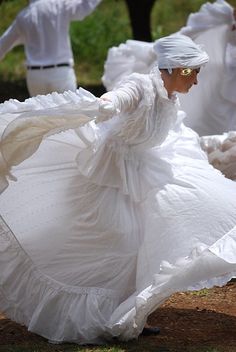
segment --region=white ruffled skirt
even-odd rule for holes
[[[116,337],[122,340],[136,339],[142,330],[149,314],[174,292],[223,285],[236,274],[236,185],[208,164],[206,157],[199,147],[197,135],[180,122],[162,146],[146,150],[133,151],[106,139],[107,132],[104,124],[96,125],[91,122],[79,130],[71,129],[45,138],[33,155],[12,169],[17,182],[11,182],[0,197],[0,310],[13,320],[27,326],[29,330],[56,342],[68,341],[82,344],[89,343],[101,343]],[[2,127],[12,119],[12,110],[7,107],[2,117]],[[15,105],[15,112],[21,109]]]

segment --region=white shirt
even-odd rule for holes
[[[31,0],[29,5],[19,13],[12,24],[0,38],[0,60],[4,57],[7,52],[17,45],[23,44],[25,48],[26,62],[27,65],[46,65],[62,63],[68,63],[73,64],[73,56],[69,34],[69,26],[71,21],[76,20],[82,20],[94,10],[101,0]]]

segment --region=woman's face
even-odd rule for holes
[[[178,68],[173,70],[171,77],[172,88],[174,92],[175,91],[181,93],[187,93],[193,85],[195,85],[198,83],[197,76],[200,70],[200,68],[194,69],[193,68],[189,74],[186,74],[186,70],[181,68]]]

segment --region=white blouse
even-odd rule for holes
[[[82,20],[94,10],[101,0],[43,0],[34,0],[24,9],[19,13],[12,24],[3,34],[0,38],[0,60],[15,46],[22,44],[25,46],[26,62],[27,65],[48,65],[62,63],[69,63],[73,64],[73,57],[69,34],[69,26],[71,21],[78,20]]]
[[[120,86],[112,91],[104,94],[103,97],[112,101],[115,108],[121,111],[119,122],[119,128],[114,129],[113,134],[115,134],[121,139],[121,143],[125,143],[138,149],[145,149],[162,144],[168,135],[170,129],[172,129],[177,119],[178,105],[178,101],[175,95],[169,99],[158,69],[152,72],[154,73],[148,75],[135,73],[123,80]]]

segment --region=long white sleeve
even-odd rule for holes
[[[66,12],[71,20],[82,20],[91,13],[92,13],[95,8],[100,4],[102,0],[66,0],[64,3],[65,14]]]
[[[112,102],[115,108],[122,112],[132,112],[137,108],[138,104],[142,97],[142,87],[138,86],[135,82],[130,80],[131,81],[125,81],[127,82],[119,87],[119,88],[109,92],[105,93],[102,97]]]
[[[0,59],[4,58],[4,57],[6,54],[8,52],[14,47],[20,44],[23,44],[23,38],[17,24],[17,23],[16,19],[12,24],[3,34],[0,38]]]
[[[101,97],[104,99],[110,100],[114,106],[114,108],[120,111],[119,117],[120,125],[116,127],[117,131],[117,134],[124,144],[131,145],[142,148],[149,148],[154,145],[161,145],[167,136],[170,130],[174,125],[177,118],[177,112],[178,108],[174,99],[168,99],[167,93],[160,76],[160,72],[158,70],[154,75],[144,75],[135,73],[126,78],[117,88],[105,94]]]

